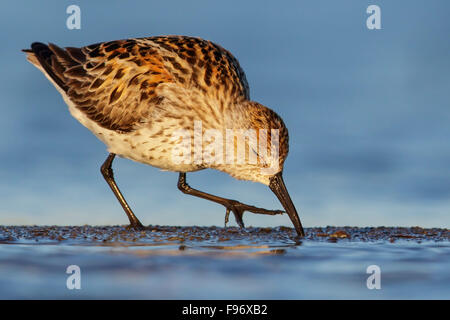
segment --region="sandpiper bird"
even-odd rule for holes
[[[239,226],[244,227],[242,218],[244,211],[272,215],[284,213],[279,210],[268,210],[210,194],[191,188],[186,182],[186,173],[208,168],[223,171],[237,179],[254,181],[268,185],[278,198],[289,216],[299,236],[305,235],[295,207],[282,179],[283,165],[288,153],[288,132],[282,120],[274,111],[250,99],[246,77],[237,60],[232,54],[217,44],[198,38],[183,36],[156,36],[99,43],[79,48],[69,47],[61,48],[53,44],[33,43],[30,49],[26,49],[27,59],[45,75],[62,95],[72,115],[107,145],[109,155],[101,167],[101,172],[129,218],[131,228],[139,229],[144,228],[127,203],[114,180],[112,163],[116,155],[166,170],[179,172],[178,188],[185,193],[219,203],[226,208],[226,221],[231,210]],[[236,152],[238,138],[242,138],[243,130],[252,128],[260,132],[266,129],[269,135],[255,138],[260,142],[271,140],[273,129],[277,130],[278,140],[277,152],[273,153],[273,144],[268,143],[265,150],[254,148],[254,136],[248,135],[244,145],[250,149],[244,153],[247,161],[251,154],[259,155],[256,162],[240,161],[206,161],[201,157],[195,161],[175,161],[174,154],[175,145],[174,132],[181,129],[192,132],[196,123],[201,123],[201,134],[212,128],[223,134],[229,129],[233,133],[232,148]],[[268,174],[263,168],[278,168]],[[196,157],[191,147],[189,156]]]

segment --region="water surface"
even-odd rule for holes
[[[0,298],[110,299],[312,299],[418,299],[450,299],[450,231],[445,229],[399,228],[366,228],[334,227],[306,229],[307,237],[303,240],[296,239],[293,229],[283,227],[270,229],[252,228],[247,229],[204,227],[169,227],[153,226],[143,232],[129,231],[122,227],[0,227]],[[81,290],[67,290],[65,269],[70,265],[78,265],[81,270]],[[369,265],[378,265],[381,270],[381,290],[368,290],[366,283],[369,276],[366,271]]]

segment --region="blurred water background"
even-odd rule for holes
[[[294,230],[284,228],[247,230],[189,227],[180,228],[166,227],[144,232],[130,232],[118,227],[110,228],[96,228],[86,226],[77,228],[63,227],[34,227],[0,228],[0,299],[450,299],[450,246],[448,230],[383,228],[328,228],[306,229],[307,238],[301,241],[293,239]],[[74,272],[66,273],[67,267],[75,265],[80,268],[80,289],[68,290],[67,281]],[[379,289],[369,289],[366,283],[372,284],[373,270],[369,266],[379,269]],[[334,237],[339,231],[348,237]]]
[[[166,34],[179,34],[197,36],[211,40],[230,50],[239,60],[247,75],[253,99],[276,110],[285,120],[291,136],[290,154],[285,167],[285,180],[305,226],[338,225],[372,226],[383,225],[445,227],[450,226],[450,149],[448,145],[450,134],[450,80],[449,1],[439,1],[233,1],[8,1],[3,2],[0,18],[2,37],[0,91],[0,224],[81,225],[125,224],[128,220],[98,171],[107,154],[105,148],[91,133],[71,117],[61,97],[43,75],[26,61],[21,49],[26,48],[34,41],[53,42],[61,46],[81,46],[101,41]],[[176,189],[177,173],[166,172],[119,158],[114,164],[118,183],[140,219],[147,224],[174,225],[222,225],[224,210],[218,205],[182,194]],[[191,185],[203,190],[267,208],[279,208],[279,203],[265,186],[234,180],[225,174],[208,170],[188,175]],[[262,226],[291,225],[287,217],[267,217],[246,215],[247,225]],[[371,4],[380,5],[382,15],[382,30],[366,29],[366,8]],[[81,30],[68,30],[66,8],[73,3],[81,7]]]
[[[197,248],[200,254],[179,252],[179,245],[165,245],[159,248],[131,247],[24,245],[0,246],[0,259],[2,263],[0,278],[0,299],[450,299],[448,285],[450,281],[448,269],[450,263],[449,246],[440,244],[397,244],[393,245],[309,243],[300,248],[287,248],[287,253],[282,255],[254,254],[259,249],[245,250],[229,256],[207,248]],[[68,276],[65,269],[73,263],[81,267],[81,290],[68,290],[66,284]],[[368,290],[366,283],[369,276],[366,272],[367,267],[374,264],[381,266],[381,290]]]

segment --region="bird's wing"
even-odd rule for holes
[[[151,47],[147,50],[145,59],[141,56],[133,56],[127,49],[127,40],[96,44],[81,48],[61,48],[52,44],[47,45],[39,43],[34,43],[28,53],[28,60],[45,72],[74,105],[91,119],[104,128],[125,132],[132,131],[136,124],[147,116],[151,106],[159,103],[163,98],[156,95],[155,88],[158,84],[173,81],[169,73],[165,70],[160,56],[151,54]]]
[[[243,98],[248,100],[250,99],[249,88],[245,74],[240,66],[238,61],[230,52],[218,45],[212,42],[198,38],[183,36],[161,36],[155,37],[136,39],[141,45],[148,45],[159,48],[159,53],[165,62],[165,66],[173,76],[187,88],[196,87],[213,98],[219,95],[236,100]]]
[[[236,100],[249,98],[249,90],[245,75],[238,62],[228,51],[208,41],[196,38],[177,36],[167,36],[113,41],[95,44],[80,48],[61,48],[53,44],[33,43],[31,50],[25,50],[28,54],[28,60],[44,71],[59,89],[63,91],[74,105],[99,125],[108,129],[124,132],[132,131],[140,122],[148,118],[151,108],[160,104],[165,97],[157,88],[162,84],[170,83],[184,89],[195,88],[205,96],[219,100]]]

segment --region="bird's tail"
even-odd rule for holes
[[[81,64],[85,62],[85,56],[79,48],[67,48],[63,49],[55,45],[50,43],[48,45],[36,42],[31,44],[31,49],[27,49],[21,50],[27,54],[27,60],[43,72],[56,87],[62,89],[65,93],[68,90],[67,79],[64,75],[64,72],[73,67],[79,66]]]

